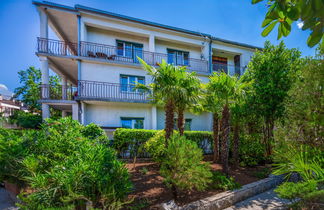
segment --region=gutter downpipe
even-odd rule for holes
[[[211,36],[207,37],[209,38],[209,62],[208,60],[209,66],[209,72],[212,73],[212,40]]]
[[[81,54],[81,22],[81,18],[80,14],[77,15],[78,27],[78,48],[77,52],[79,58]],[[81,92],[79,84],[79,82],[81,79],[81,62],[80,58],[77,59],[78,73],[77,90],[78,95]],[[78,121],[81,123],[83,123],[83,111],[82,109],[83,107],[80,101],[77,101],[78,105]]]

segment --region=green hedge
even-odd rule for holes
[[[123,157],[122,153],[125,153],[130,148],[131,157],[135,155],[138,156],[149,157],[149,154],[146,153],[141,146],[158,132],[158,130],[133,129],[119,128],[114,132],[113,139],[113,146]],[[184,136],[188,139],[197,143],[200,148],[205,149],[206,146],[204,140],[207,140],[207,142],[210,146],[212,143],[212,132],[206,131],[185,131]]]

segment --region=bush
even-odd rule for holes
[[[0,166],[1,170],[0,171],[0,181],[8,181],[12,183],[16,183],[23,186],[23,177],[24,175],[20,169],[22,168],[21,160],[27,156],[28,152],[28,143],[21,136],[21,132],[13,130],[7,129],[0,129]],[[23,131],[26,133],[29,133],[33,131]]]
[[[91,123],[86,126],[83,127],[82,131],[81,131],[83,136],[90,139],[91,140],[95,140],[99,143],[106,144],[108,144],[108,136],[106,135],[104,130],[102,129],[97,125],[93,123]]]
[[[309,181],[296,183],[290,182],[286,182],[282,184],[274,190],[279,194],[280,197],[288,199],[303,198],[310,193],[317,191],[317,183],[315,180],[311,180]]]
[[[143,154],[147,152],[153,155],[148,151],[146,149],[145,142],[149,141],[153,137],[159,132],[163,132],[164,131],[152,130],[136,129],[132,129],[118,128],[114,133],[113,147],[120,153],[130,150],[131,156],[135,156]],[[206,139],[211,147],[212,137],[212,133],[207,131],[185,131],[184,136],[188,139],[197,143],[201,148],[205,148],[204,142]],[[163,135],[157,134],[161,137]],[[150,150],[151,152],[154,150]]]
[[[19,110],[18,110],[14,112],[14,113],[10,118],[10,122],[11,124],[15,124],[23,128],[38,128],[42,122],[42,116],[38,114],[34,114],[32,113],[26,112]]]
[[[197,144],[195,142],[188,140],[183,136],[175,134],[168,140],[168,146],[165,152],[162,162],[160,172],[165,179],[167,186],[172,187],[173,191],[177,189],[182,190],[204,190],[208,185],[211,181],[212,174],[210,168],[208,164],[202,162],[203,156],[202,150],[198,148]]]
[[[161,163],[163,157],[165,153],[166,148],[165,147],[165,140],[166,142],[165,136],[165,132],[166,131],[162,130],[158,132],[152,137],[147,141],[145,142],[144,147],[144,148],[151,156],[156,162]]]
[[[15,174],[19,172],[23,174],[23,181],[32,188],[32,193],[20,195],[23,201],[22,208],[31,209],[62,208],[60,207],[73,206],[79,207],[84,206],[87,201],[94,208],[120,207],[127,194],[131,189],[131,185],[128,172],[123,163],[117,160],[115,151],[104,144],[100,143],[105,134],[93,125],[85,127],[70,118],[63,118],[58,120],[54,120],[50,119],[41,125],[41,129],[36,131],[26,131],[21,137],[17,137],[5,141],[1,140],[1,157],[5,157],[9,156],[14,163],[19,163],[19,166],[13,165],[9,162],[4,163],[6,173]],[[15,146],[7,152],[2,149],[8,146],[8,142]],[[21,152],[15,153],[16,149]]]
[[[240,184],[237,183],[232,177],[228,178],[227,176],[222,173],[218,171],[214,171],[212,175],[212,182],[210,186],[213,189],[231,190],[235,189],[240,188]]]
[[[245,135],[241,137],[240,142],[239,151],[240,165],[244,167],[245,166],[254,166],[265,162],[266,158],[265,157],[265,150],[264,145],[260,142],[261,140],[261,136],[256,134],[254,135]]]
[[[130,149],[131,153],[132,156],[139,153],[138,150],[141,146],[143,144],[150,138],[154,136],[157,132],[156,130],[133,129],[132,129],[118,128],[114,131],[114,135],[113,146],[119,153],[121,153],[129,149]]]

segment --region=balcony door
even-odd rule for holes
[[[125,61],[128,61],[137,63],[139,62],[137,58],[138,57],[142,58],[143,60],[143,44],[129,42],[125,41],[117,40],[117,55],[124,58]]]
[[[168,61],[169,64],[172,64],[180,66],[189,66],[189,52],[181,51],[179,50],[167,49]]]
[[[235,74],[240,75],[241,74],[240,67],[240,55],[235,55],[234,58]]]
[[[216,56],[212,56],[213,71],[219,72],[223,72],[228,73],[228,68],[227,63],[228,65],[228,59],[225,57]]]
[[[121,75],[120,77],[121,89],[124,92],[140,92],[140,90],[136,90],[135,87],[137,83],[144,84],[145,84],[145,78],[141,76],[122,75]]]

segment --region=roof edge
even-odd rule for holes
[[[171,26],[158,23],[145,20],[128,16],[115,13],[97,9],[81,5],[78,4],[74,6],[76,9],[85,11],[92,12],[97,14],[104,15],[111,17],[117,18],[119,19],[131,21],[147,25],[158,27],[162,28],[176,31],[193,35],[199,36],[201,37],[202,36],[210,38],[212,36],[211,35],[194,31],[176,27]]]
[[[64,5],[51,2],[45,1],[32,1],[32,4],[39,6],[44,6],[54,8],[62,9],[75,12],[78,12],[78,10],[73,7],[68,6]]]
[[[81,11],[85,11],[90,12],[97,14],[130,21],[151,26],[162,28],[179,32],[197,36],[202,37],[206,37],[212,40],[243,47],[252,49],[256,49],[263,50],[263,48],[243,43],[241,43],[229,40],[218,38],[206,33],[202,33],[195,31],[185,29],[171,26],[158,23],[145,20],[128,16],[115,13],[97,9],[77,4],[73,7],[46,1],[32,1],[33,4],[39,6],[44,6],[48,7],[61,9],[71,11],[78,13]]]

